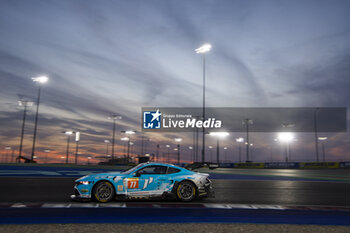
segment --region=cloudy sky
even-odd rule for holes
[[[0,141],[3,157],[5,145],[18,149],[22,112],[17,104],[18,94],[34,100],[37,94],[37,87],[30,78],[44,74],[49,76],[50,80],[42,89],[37,148],[40,157],[45,149],[51,149],[51,160],[57,162],[65,152],[66,137],[61,132],[65,130],[82,131],[81,144],[82,157],[101,155],[106,152],[103,140],[111,138],[111,121],[107,119],[109,114],[115,113],[123,116],[123,120],[118,121],[118,144],[116,148],[118,156],[123,153],[120,130],[132,129],[139,131],[141,107],[146,106],[179,107],[200,107],[202,91],[202,59],[193,50],[208,41],[214,46],[207,56],[207,105],[213,107],[348,107],[350,96],[350,2],[346,0],[283,1],[185,0],[178,1],[164,0],[132,1],[58,0],[54,1],[16,0],[0,0]],[[281,146],[273,142],[274,134],[253,134],[255,161],[283,160]],[[334,160],[350,159],[349,134],[330,134],[326,145],[328,158]],[[315,157],[312,134],[297,135],[298,140],[293,147],[294,158],[298,160],[311,160]],[[30,107],[28,114],[25,136],[24,156],[30,156],[35,111],[35,107]],[[156,143],[175,145],[172,134],[149,134],[148,152],[154,153]],[[228,158],[237,159],[237,146],[232,142],[240,134],[232,134],[222,143],[229,147]],[[135,144],[134,152],[139,154],[140,136],[139,132],[134,138]],[[184,144],[190,145],[192,134],[183,134]],[[189,151],[183,146],[183,160],[190,160]]]

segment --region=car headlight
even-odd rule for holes
[[[78,185],[82,184],[83,185],[88,185],[92,182],[90,181],[81,181],[77,182]]]

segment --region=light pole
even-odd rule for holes
[[[193,146],[189,146],[188,148],[190,151],[190,156],[193,163],[194,161],[194,157],[193,150]]]
[[[278,141],[283,142],[286,144],[285,147],[285,161],[287,162],[291,160],[290,155],[291,157],[290,148],[290,141],[291,143],[294,139],[294,137],[293,133],[289,132],[282,132],[278,134]]]
[[[75,165],[79,164],[78,163],[78,157],[79,151],[78,153],[79,146],[80,136],[80,132],[75,132],[76,149],[75,154]]]
[[[104,142],[106,145],[106,157],[108,155],[109,149],[109,145],[110,141],[108,140],[104,140]]]
[[[227,151],[228,147],[225,147],[223,148],[225,152],[225,162],[227,163],[228,162],[227,155]]]
[[[205,53],[210,51],[212,46],[209,44],[205,44],[200,47],[194,50],[198,54],[203,54],[203,115],[203,122],[205,119],[205,64],[206,66],[205,59]],[[202,127],[202,134],[203,132],[202,139],[202,162],[205,162],[205,129],[206,128]]]
[[[241,157],[241,143],[245,142],[244,141],[244,138],[240,137],[238,138],[236,138],[236,142],[237,142],[239,146],[238,150],[239,148],[239,162],[241,163],[242,162]]]
[[[73,133],[72,131],[66,131],[64,132],[67,136],[67,142],[66,157],[66,164],[68,164],[69,158],[69,151],[70,137]]]
[[[111,151],[112,160],[114,160],[114,152],[115,138],[116,122],[116,120],[118,120],[122,119],[122,117],[116,114],[112,114],[109,118],[108,116],[108,119],[112,119],[113,121],[113,125],[112,140],[112,153]]]
[[[31,159],[33,162],[35,151],[36,140],[37,130],[38,119],[39,111],[40,100],[41,90],[41,85],[47,82],[48,81],[48,77],[46,76],[41,76],[37,77],[33,77],[32,80],[37,83],[39,84],[37,100],[37,104],[35,120],[34,130],[33,139],[32,151],[31,155]]]
[[[322,148],[323,158],[323,162],[325,162],[325,149],[324,142],[329,138],[325,137],[318,137],[318,140],[323,142],[321,144]]]
[[[130,139],[129,137],[122,137],[121,140],[125,142],[124,145],[124,159],[126,162],[127,158],[126,151],[125,146],[126,148],[126,143],[127,143],[129,147],[129,143]]]
[[[168,156],[167,161],[169,164],[170,160],[170,145],[166,145],[166,148],[168,148],[168,153],[167,158]]]
[[[173,151],[177,151],[175,152],[179,153],[179,148],[178,147],[173,149],[175,150]],[[177,146],[179,146],[178,144]]]
[[[252,152],[254,152],[253,147],[253,143],[250,143],[249,146],[252,147],[251,150],[251,160],[253,163],[253,157],[254,153]]]
[[[159,162],[159,150],[160,146],[161,145],[157,144],[156,149],[156,161]]]
[[[4,163],[6,163],[9,158],[9,152],[12,148],[10,146],[6,146],[5,149],[7,151],[4,159]]]
[[[129,143],[130,145],[130,153],[132,156],[133,152],[133,147],[134,143],[130,141]],[[132,159],[133,159],[133,158],[132,157]]]
[[[173,139],[178,143],[177,146],[177,150],[178,148],[177,153],[177,162],[179,165],[180,161],[180,143],[182,140],[182,138],[177,138]]]
[[[208,147],[210,151],[210,162],[212,163],[213,162],[212,153],[213,146],[208,146]]]
[[[46,153],[45,158],[45,163],[47,163],[48,155],[51,151],[52,150],[47,149],[43,151]]]
[[[25,125],[26,117],[27,107],[33,106],[33,102],[28,101],[24,100],[19,100],[21,101],[18,101],[19,106],[23,106],[24,108],[23,112],[23,116],[21,132],[20,143],[19,148],[18,161],[20,164],[20,159],[22,155],[23,142],[24,134]]]
[[[127,162],[129,162],[130,152],[130,137],[128,141],[127,139]],[[131,138],[131,135],[135,134],[135,131],[129,130],[125,130],[127,131],[121,131],[121,133],[123,133],[127,135],[130,135]]]
[[[250,143],[249,142],[249,125],[252,125],[253,124],[253,120],[246,118],[248,119],[246,119],[242,122],[245,126],[246,124],[246,143],[245,141],[246,147],[246,162],[249,162],[249,147]]]
[[[141,145],[140,156],[143,156],[149,152],[147,152],[148,148],[147,150],[148,146],[148,142],[152,140],[148,138],[146,138],[143,134],[141,137]]]
[[[316,157],[316,161],[319,162],[319,158],[318,143],[318,132],[317,117],[317,113],[319,110],[319,108],[316,108],[314,111],[314,126],[315,142],[315,149]]]
[[[209,135],[217,137],[217,163],[220,163],[220,152],[219,139],[222,138],[223,138],[229,135],[229,133],[227,132],[210,132]]]
[[[90,165],[90,161],[92,157],[88,157],[88,165]]]

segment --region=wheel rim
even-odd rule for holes
[[[95,194],[96,198],[100,201],[108,201],[111,197],[113,193],[113,189],[110,184],[106,183],[101,183],[96,189]]]
[[[192,185],[187,183],[184,183],[183,185],[182,183],[179,189],[179,192],[178,192],[180,195],[181,199],[186,200],[188,200],[192,198],[193,197],[194,189]]]

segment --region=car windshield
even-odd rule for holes
[[[129,174],[133,172],[137,169],[141,167],[142,166],[144,165],[142,164],[140,164],[127,170],[121,173],[122,174]]]

